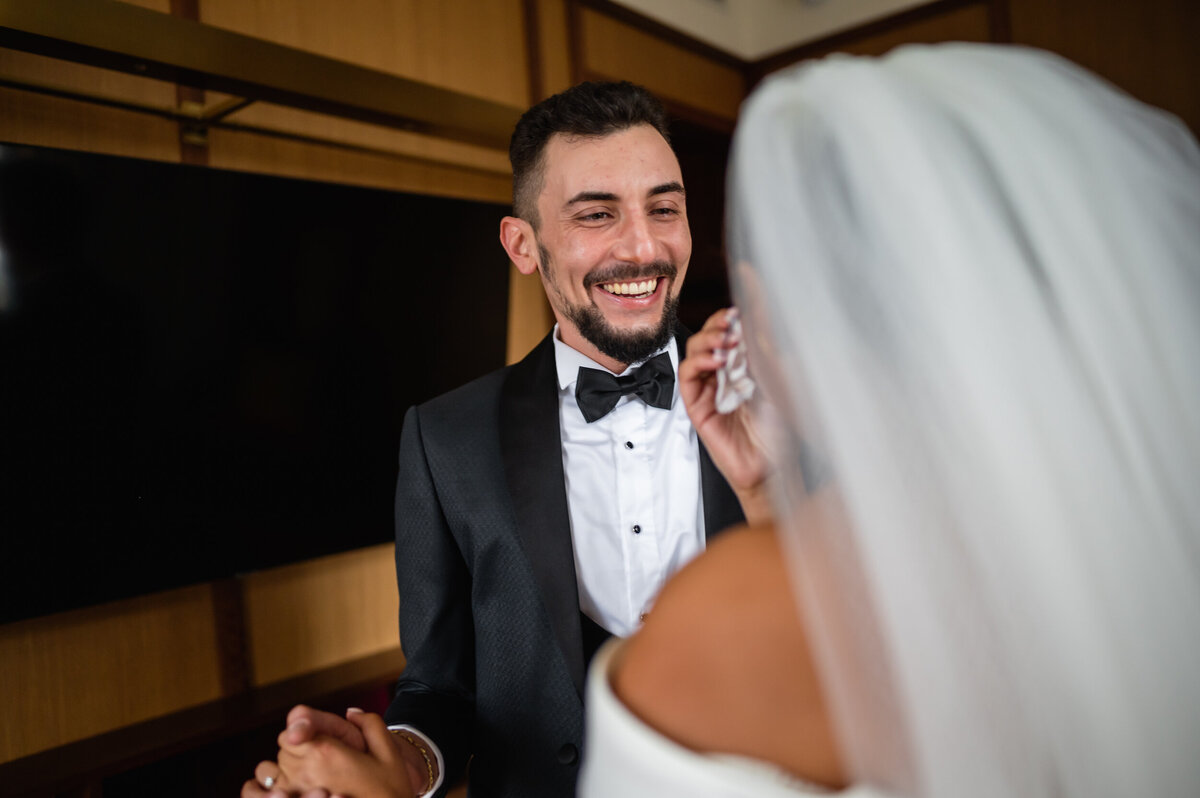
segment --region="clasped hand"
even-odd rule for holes
[[[429,777],[424,757],[415,747],[390,732],[380,716],[355,709],[347,710],[346,718],[298,705],[288,714],[287,727],[278,737],[279,750],[277,762],[263,761],[255,768],[255,778],[243,783],[242,798],[283,798],[290,796],[310,798],[412,798],[428,788]]]

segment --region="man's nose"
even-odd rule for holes
[[[619,237],[613,253],[614,257],[620,261],[643,264],[652,262],[661,258],[660,243],[653,228],[653,221],[642,215],[634,215],[625,219],[619,232]]]

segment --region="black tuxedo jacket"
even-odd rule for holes
[[[446,759],[446,785],[458,780],[470,755],[470,795],[521,798],[566,798],[573,796],[583,735],[584,647],[561,453],[557,382],[552,341],[548,335],[524,360],[409,410],[403,425],[396,505],[396,562],[400,599],[400,635],[407,662],[386,720],[414,725],[436,742]],[[711,535],[743,519],[738,501],[701,446],[701,475],[706,530]]]

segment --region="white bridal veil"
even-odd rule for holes
[[[750,334],[751,355],[779,412],[817,454],[804,467],[823,470],[846,504],[848,525],[787,530],[788,547],[841,740],[856,778],[902,794],[941,798],[1200,795],[1200,153],[1184,125],[1055,56],[1022,48],[946,45],[902,48],[884,59],[832,58],[774,76],[747,102],[735,139],[730,185],[735,288]],[[785,475],[780,493],[789,507],[804,499]],[[784,446],[786,463],[801,463],[799,444]]]

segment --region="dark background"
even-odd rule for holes
[[[399,430],[405,408],[504,364],[509,269],[495,232],[505,206],[46,149],[0,145],[0,252],[13,296],[0,328],[0,622],[194,583],[390,540]]]
[[[688,214],[692,237],[692,254],[679,309],[679,320],[693,332],[697,332],[712,313],[729,305],[730,299],[724,243],[724,220],[726,171],[730,144],[729,135],[676,116],[671,122],[671,144],[678,158],[687,191]]]

